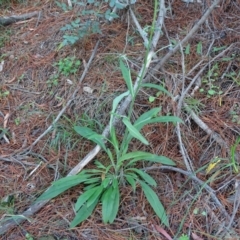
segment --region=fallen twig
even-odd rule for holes
[[[222,0],[215,0],[213,3],[207,10],[201,18],[194,26],[190,31],[185,37],[185,38],[181,40],[178,44],[161,59],[158,64],[154,67],[153,72],[157,71],[162,68],[166,61],[173,55],[178,51],[181,45],[183,46],[194,34],[199,28],[206,20],[213,10],[218,6],[221,1]]]
[[[208,134],[221,146],[227,149],[228,149],[227,143],[222,139],[220,135],[219,135],[215,132],[210,129],[194,112],[194,110],[193,112],[185,102],[184,104],[183,104],[186,109],[190,114],[192,118],[199,127],[201,128]]]
[[[5,26],[9,25],[18,21],[26,20],[35,16],[40,16],[41,12],[37,11],[35,11],[33,12],[20,15],[13,15],[9,17],[1,17],[0,20],[0,25]]]

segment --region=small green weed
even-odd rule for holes
[[[49,89],[49,94],[52,95],[54,94],[54,92],[53,88],[58,86],[59,82],[59,75],[57,74],[55,74],[51,76],[50,77],[46,82]]]
[[[189,235],[183,234],[179,237],[179,240],[189,240],[191,239],[187,236]]]
[[[231,121],[234,123],[240,124],[240,103],[237,102],[233,103],[233,104],[230,110],[229,109],[229,114],[231,118]]]
[[[46,83],[47,83],[48,87],[50,88],[54,86],[57,86],[59,82],[58,81],[58,75],[54,75],[52,76],[48,79]]]
[[[55,66],[58,66],[58,70],[59,74],[61,74],[65,76],[69,76],[71,74],[75,74],[78,70],[79,66],[81,65],[81,61],[80,60],[76,60],[75,57],[67,57],[63,59],[60,59],[58,63],[55,64]],[[56,79],[56,76],[55,77]]]
[[[26,232],[25,239],[26,240],[34,240],[33,236],[31,234],[27,233]]]
[[[203,78],[202,82],[205,86],[199,90],[201,93],[205,93],[206,92],[208,97],[211,97],[216,95],[220,95],[224,92],[221,91],[219,86],[217,86],[216,82],[219,76],[219,70],[218,63],[215,63],[212,68],[208,71],[207,75]]]
[[[21,121],[20,117],[18,117],[14,119],[15,126],[16,124],[17,126],[20,125]]]
[[[14,203],[15,199],[13,195],[8,195],[1,199],[0,204],[0,212],[5,212],[3,213],[8,214],[10,215],[14,213]]]
[[[75,74],[78,70],[79,66],[81,65],[81,61],[76,59],[75,57],[67,57],[63,59],[61,59],[56,63],[53,65],[58,67],[57,73],[50,76],[48,80],[46,82],[47,85],[50,90],[49,94],[52,95],[53,95],[54,91],[53,89],[59,85],[59,81],[60,75],[67,77],[72,74]]]
[[[7,97],[8,95],[9,97],[10,92],[6,90],[7,91],[0,91],[0,99],[3,98]]]

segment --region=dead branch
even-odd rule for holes
[[[222,0],[215,0],[213,3],[204,14],[201,18],[194,26],[190,31],[185,37],[185,38],[180,41],[173,49],[172,51],[169,51],[169,53],[165,55],[155,67],[154,66],[153,72],[157,71],[160,69],[161,69],[168,59],[178,51],[181,45],[183,46],[194,34],[199,28],[206,20],[214,9],[215,8],[217,7]],[[150,76],[149,77],[150,79]]]
[[[33,12],[20,15],[13,15],[9,17],[1,17],[0,20],[0,25],[5,26],[9,25],[16,22],[29,19],[33,17],[38,16],[42,13],[38,11],[35,11]]]

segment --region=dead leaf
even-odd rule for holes
[[[154,226],[156,230],[157,231],[167,238],[169,240],[173,240],[173,238],[171,238],[171,236],[161,227],[157,225],[154,225]]]
[[[198,236],[194,233],[192,233],[192,236],[193,240],[204,240],[202,238]]]

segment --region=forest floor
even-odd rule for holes
[[[166,210],[169,220],[169,228],[163,225],[150,206],[139,187],[135,193],[128,185],[121,187],[121,198],[119,211],[113,224],[102,224],[101,206],[97,207],[91,216],[77,227],[70,229],[69,224],[74,217],[74,204],[82,189],[80,185],[69,190],[50,201],[35,213],[26,217],[23,221],[1,233],[1,227],[5,226],[7,220],[23,219],[22,213],[30,207],[39,195],[47,189],[53,181],[67,175],[93,148],[94,144],[76,134],[73,130],[74,125],[88,126],[101,134],[109,120],[113,99],[127,89],[119,67],[119,57],[125,55],[134,81],[144,61],[146,50],[141,36],[137,30],[129,10],[125,9],[118,12],[119,17],[110,22],[103,19],[97,19],[101,33],[83,32],[82,38],[72,45],[60,46],[67,32],[60,29],[79,17],[84,27],[92,16],[82,14],[83,7],[105,12],[109,5],[103,1],[97,10],[92,4],[75,6],[70,10],[65,11],[53,0],[37,0],[15,1],[0,1],[0,17],[25,14],[37,11],[42,13],[27,19],[19,21],[0,28],[0,219],[0,239],[105,239],[113,240],[132,239],[191,239],[195,240],[208,239],[240,239],[240,180],[239,176],[240,148],[238,141],[240,132],[240,0],[222,0],[198,29],[164,64],[162,68],[152,71],[159,61],[169,52],[186,36],[212,4],[213,0],[191,1],[172,0],[165,1],[166,13],[156,53],[148,71],[149,81],[163,86],[172,94],[173,98],[152,89],[141,89],[135,98],[133,120],[149,109],[161,106],[161,115],[172,115],[180,117],[184,122],[178,127],[174,124],[159,123],[145,126],[141,132],[150,143],[147,147],[135,140],[130,146],[130,150],[140,150],[166,156],[176,162],[176,170],[161,170],[160,165],[154,164],[152,170],[148,172],[156,181],[158,186],[154,189]],[[137,0],[132,9],[142,28],[147,31],[152,24],[154,8],[154,0]],[[99,40],[99,45],[85,77],[81,83],[79,80]],[[105,153],[101,152],[84,168],[94,168],[94,159],[108,163]],[[64,108],[78,87],[78,92],[68,107]],[[64,111],[56,122],[52,124],[63,108]],[[118,139],[122,139],[121,128],[118,132]],[[177,96],[183,96],[181,105]],[[58,1],[64,3],[68,6],[68,1]],[[50,131],[45,132],[51,126]]]

